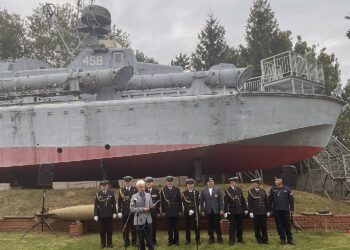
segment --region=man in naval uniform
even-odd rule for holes
[[[133,222],[137,230],[138,240],[138,245],[140,250],[145,250],[145,239],[148,249],[150,250],[154,249],[152,237],[152,222],[151,209],[154,208],[151,196],[150,194],[145,192],[145,184],[144,180],[138,180],[136,185],[138,192],[132,196],[131,200],[130,207],[131,212],[135,214]]]
[[[132,195],[134,195],[137,191],[136,187],[131,186],[131,184],[133,177],[129,176],[125,176],[123,179],[124,183],[124,187],[119,190],[118,203],[118,217],[122,219],[123,225],[123,234],[124,246],[127,247],[130,245],[129,232],[130,231],[131,231],[132,241],[132,245],[136,247],[136,232],[135,228],[133,224],[134,217],[133,213],[130,212],[130,203]]]
[[[191,241],[191,224],[194,229],[196,237],[195,238],[197,243],[200,244],[200,240],[199,221],[198,222],[199,214],[199,209],[200,201],[199,199],[200,195],[198,191],[194,189],[194,185],[195,181],[194,179],[189,178],[185,181],[187,188],[187,190],[183,191],[182,194],[182,201],[184,209],[185,224],[186,234],[186,245],[189,245]]]
[[[182,203],[180,189],[174,186],[174,177],[170,176],[165,177],[166,183],[165,187],[161,191],[161,203],[162,211],[165,216],[168,230],[168,247],[174,244],[178,246],[179,244],[179,216],[182,210]]]
[[[153,187],[154,183],[154,179],[151,177],[147,177],[145,178],[146,188],[146,192],[149,193],[150,193],[154,206],[151,210],[152,222],[152,236],[153,244],[156,245],[157,243],[156,235],[156,231],[157,221],[160,216],[160,193],[158,189]]]
[[[267,195],[265,190],[260,187],[261,178],[251,180],[253,186],[248,192],[248,198],[247,196],[248,204],[249,215],[253,220],[254,224],[255,236],[256,239],[259,244],[268,244],[267,225],[267,219],[270,215]]]
[[[280,175],[275,177],[275,186],[272,186],[270,190],[269,199],[270,211],[273,211],[276,226],[280,239],[280,244],[284,245],[287,239],[288,243],[292,245],[295,244],[293,240],[291,229],[291,222],[290,213],[294,211],[294,200],[293,195],[291,189],[287,186],[283,184],[282,176]]]
[[[115,197],[113,191],[108,189],[109,182],[106,180],[100,181],[100,186],[101,190],[98,192],[96,194],[94,206],[94,220],[100,222],[100,232],[101,248],[110,247],[108,248],[113,248],[112,241],[113,225],[113,221],[116,217],[116,202]]]
[[[200,204],[202,215],[206,216],[208,229],[209,240],[209,244],[213,244],[215,241],[214,234],[215,230],[217,237],[217,243],[223,244],[223,240],[220,222],[221,216],[224,215],[223,208],[223,201],[222,196],[221,189],[214,186],[214,179],[210,176],[207,181],[207,187],[201,191],[200,200]]]
[[[229,235],[229,244],[233,246],[236,240],[244,245],[245,241],[243,239],[243,219],[244,215],[248,213],[248,210],[243,193],[240,187],[237,186],[238,180],[238,176],[229,178],[230,183],[229,187],[225,189],[224,196],[224,206],[225,218],[228,218],[230,222]]]

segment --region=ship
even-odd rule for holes
[[[49,64],[36,59],[23,58],[0,63],[0,182],[21,183],[36,182],[40,167],[48,164],[54,167],[54,181],[72,181],[110,179],[118,179],[127,174],[135,177],[172,175],[199,176],[203,174],[228,173],[273,168],[302,161],[315,155],[324,149],[329,141],[344,103],[336,97],[323,94],[325,83],[322,63],[290,51],[261,60],[261,76],[253,77],[254,67],[238,68],[232,64],[221,63],[212,67],[207,71],[188,72],[177,66],[163,65],[138,62],[132,49],[122,48],[112,39],[107,39],[106,35],[110,32],[111,16],[107,9],[98,5],[89,5],[82,10],[80,31],[91,35],[93,42],[82,47],[80,51],[66,68],[51,68]]]

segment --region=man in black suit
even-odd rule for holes
[[[174,244],[178,246],[179,244],[179,216],[182,210],[182,203],[180,189],[173,186],[174,177],[170,176],[166,176],[166,186],[162,189],[161,194],[161,203],[162,211],[165,216],[168,229],[168,247]]]
[[[101,190],[98,192],[96,194],[94,206],[94,220],[100,222],[100,230],[101,248],[109,247],[113,249],[112,241],[113,225],[113,221],[116,217],[116,202],[114,192],[108,189],[109,182],[106,180],[100,181],[100,186]]]
[[[135,246],[137,245],[136,240],[136,232],[133,221],[134,221],[134,214],[130,212],[130,203],[132,195],[136,194],[137,193],[137,189],[135,187],[131,186],[131,184],[133,177],[129,176],[125,176],[123,179],[124,183],[124,187],[119,190],[118,205],[118,217],[122,219],[123,225],[123,234],[124,246],[127,247],[130,245],[129,232],[130,231],[131,231],[132,241],[132,245]]]
[[[154,179],[151,177],[147,177],[145,178],[146,188],[146,192],[149,193],[150,193],[152,200],[153,204],[155,204],[153,208],[151,209],[152,223],[152,236],[153,244],[156,245],[157,243],[156,235],[156,231],[157,219],[159,218],[160,214],[160,194],[159,190],[153,187],[154,183]]]
[[[291,228],[291,222],[290,213],[294,211],[294,201],[293,194],[291,190],[288,186],[284,185],[283,184],[282,176],[280,175],[275,177],[275,186],[271,186],[269,197],[269,202],[270,210],[273,211],[276,226],[280,239],[280,244],[283,245],[286,243],[286,237],[289,245],[295,245],[292,235]]]
[[[249,216],[253,219],[255,232],[255,236],[258,243],[268,244],[267,225],[267,219],[270,215],[267,195],[265,190],[260,187],[261,178],[251,180],[253,186],[248,192],[248,204]]]
[[[197,243],[200,244],[200,238],[199,223],[198,219],[199,215],[199,209],[200,201],[199,199],[200,195],[198,191],[194,189],[194,186],[195,180],[191,178],[187,178],[185,182],[187,187],[187,190],[183,191],[182,194],[182,200],[184,208],[185,225],[186,233],[186,245],[189,245],[191,241],[191,224],[193,227],[195,232],[196,238],[195,238]]]
[[[244,245],[243,234],[243,216],[248,213],[248,209],[244,197],[243,192],[240,187],[237,186],[238,176],[229,178],[230,183],[229,187],[225,189],[224,196],[224,204],[225,218],[228,218],[230,222],[229,237],[229,241],[230,245],[234,245],[236,240]]]
[[[224,214],[223,209],[222,194],[220,188],[214,187],[214,182],[213,178],[209,177],[207,183],[207,187],[202,190],[200,198],[201,202],[201,207],[202,215],[205,215],[207,220],[209,240],[209,244],[215,243],[214,232],[215,231],[217,235],[217,239],[218,243],[222,244],[223,242],[222,233],[220,223],[220,217]]]

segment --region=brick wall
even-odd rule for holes
[[[294,220],[304,229],[323,229],[327,226],[328,229],[340,230],[344,230],[350,229],[350,215],[321,216],[313,215],[295,215]],[[6,217],[4,218],[0,218],[0,232],[23,232],[36,223],[35,217]],[[76,226],[70,226],[74,221],[57,220],[51,224],[55,231],[62,232],[69,232],[72,227],[75,234],[78,234],[74,230],[78,230]],[[82,225],[78,225],[80,231],[83,225],[84,231],[91,232],[97,232],[99,228],[98,222],[88,221]],[[251,219],[244,219],[244,229],[253,229],[253,224]],[[158,230],[165,230],[166,226],[164,218],[160,218],[158,221]],[[114,227],[116,231],[122,231],[122,224],[121,220],[114,220]],[[227,233],[229,222],[226,220],[222,220],[223,233]],[[200,226],[204,231],[207,226],[205,218],[200,217]],[[275,228],[274,222],[273,218],[268,218],[268,228]],[[184,221],[182,217],[180,220],[180,229],[184,229]],[[38,226],[33,230],[37,232],[41,231],[41,226]],[[44,231],[50,230],[44,225]]]

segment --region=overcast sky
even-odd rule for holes
[[[253,0],[96,0],[95,3],[109,8],[112,16],[112,22],[130,34],[133,49],[140,49],[147,55],[153,57],[161,63],[168,64],[180,52],[191,52],[195,49],[197,34],[204,26],[207,15],[211,9],[226,29],[226,35],[228,44],[236,46],[244,42],[245,26]],[[327,47],[327,52],[334,52],[341,65],[341,78],[343,85],[350,77],[350,39],[346,39],[345,32],[350,29],[350,21],[345,19],[345,15],[350,15],[350,0],[270,0],[271,6],[282,30],[292,30],[293,42],[299,34],[310,44],[319,44],[320,48]],[[24,16],[30,15],[33,9],[43,0],[0,0],[0,7]],[[69,2],[75,5],[77,0],[51,0],[50,3],[60,3]],[[88,4],[89,0],[84,0]]]

